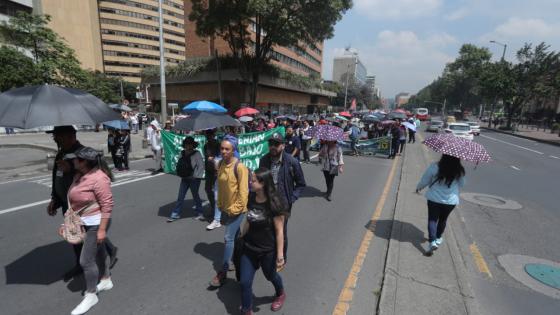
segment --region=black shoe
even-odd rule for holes
[[[110,263],[109,268],[112,269],[116,263],[117,263],[118,259],[117,255],[118,247],[115,246],[113,250],[113,252],[111,256],[110,257]]]
[[[83,269],[78,265],[77,265],[63,275],[63,279],[65,282],[69,281],[75,277],[83,273]]]
[[[326,196],[325,194],[325,199],[330,202],[332,201],[331,196],[327,194]]]

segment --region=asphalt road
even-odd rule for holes
[[[519,281],[517,277],[526,275],[523,269],[513,273],[499,261],[509,255],[525,255],[529,260],[538,259],[545,259],[556,263],[560,262],[560,210],[558,192],[558,176],[560,172],[560,147],[553,146],[494,132],[482,130],[481,136],[475,137],[475,141],[484,145],[494,160],[488,164],[475,165],[466,163],[467,181],[463,192],[488,194],[517,202],[521,205],[521,209],[500,209],[463,200],[457,210],[460,214],[461,222],[453,222],[463,227],[459,230],[463,235],[460,245],[469,271],[470,281],[482,314],[498,315],[503,314],[558,314],[560,309],[559,290],[544,287],[545,294],[534,289],[531,281]],[[484,272],[484,265],[488,266],[488,272]],[[482,255],[476,259],[477,250]],[[557,298],[550,297],[556,292]]]
[[[207,285],[221,259],[223,248],[223,228],[208,232],[204,223],[192,220],[191,199],[189,192],[183,214],[184,218],[173,223],[164,222],[176,200],[179,178],[169,175],[150,176],[145,170],[154,165],[150,160],[134,162],[131,175],[120,175],[114,187],[115,208],[109,236],[119,248],[119,261],[113,271],[114,289],[100,294],[100,303],[87,314],[237,314],[240,303],[240,291],[237,283],[231,279],[219,290],[209,290]],[[333,202],[328,202],[319,195],[325,190],[322,173],[316,165],[303,165],[308,187],[303,197],[295,204],[289,224],[289,240],[288,265],[282,273],[288,298],[280,314],[332,314],[355,260],[360,244],[386,182],[393,160],[373,157],[346,158],[345,173],[335,180]],[[65,284],[60,278],[73,264],[73,255],[70,246],[59,239],[55,231],[62,220],[60,215],[53,218],[47,216],[45,209],[49,193],[49,177],[46,175],[29,179],[0,183],[0,263],[4,268],[0,275],[1,314],[68,314],[80,301],[84,283],[80,277]],[[379,292],[390,224],[379,224],[358,278],[348,314],[374,314]],[[272,287],[259,272],[254,283],[255,311],[260,314],[271,314],[270,308],[273,292]],[[395,191],[399,176],[398,171],[379,221],[388,223],[395,200]]]

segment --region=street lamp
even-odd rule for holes
[[[160,93],[161,105],[162,123],[165,124],[167,117],[167,104],[166,89],[165,66],[165,58],[164,35],[163,29],[164,25],[163,11],[162,4],[162,0],[158,0],[159,25],[159,36],[160,58]]]
[[[503,52],[502,56],[501,61],[504,61],[505,59],[505,55],[507,47],[507,44],[505,44],[492,40],[489,42],[492,43],[499,45],[503,47]]]
[[[349,74],[350,64],[349,62],[347,66],[346,79],[345,93],[344,104],[344,109],[346,109],[347,103],[347,98],[349,79]],[[354,64],[355,68],[354,73],[356,73],[356,69],[358,62],[357,54],[356,52],[352,52],[352,56],[355,57]]]

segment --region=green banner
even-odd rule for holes
[[[285,136],[285,130],[282,126],[264,132],[246,133],[238,136],[238,148],[241,160],[250,170],[255,170],[258,166],[260,158],[269,152],[268,144],[268,140],[274,132],[278,132]],[[176,164],[180,156],[182,149],[182,142],[186,135],[181,135],[162,130],[161,132],[162,138],[162,142],[165,155],[164,170],[166,173],[175,174]],[[206,140],[205,135],[194,135],[195,141],[199,143],[198,149],[202,154]]]

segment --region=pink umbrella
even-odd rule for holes
[[[344,141],[344,133],[343,129],[335,126],[329,125],[318,125],[305,132],[305,135],[316,138],[319,140],[330,141]]]
[[[396,112],[405,113],[406,115],[406,111],[403,109],[397,108],[399,109],[396,109],[392,112]]]
[[[337,114],[344,117],[348,117],[351,118],[352,116],[349,112],[345,111],[341,112]]]
[[[238,117],[253,115],[258,114],[259,112],[258,110],[250,107],[244,107],[246,108],[242,108],[235,112],[235,115]]]
[[[451,134],[436,134],[426,139],[426,140],[422,142],[436,152],[456,157],[460,159],[475,163],[484,162],[491,162],[491,157],[483,146],[473,141],[457,137]]]

